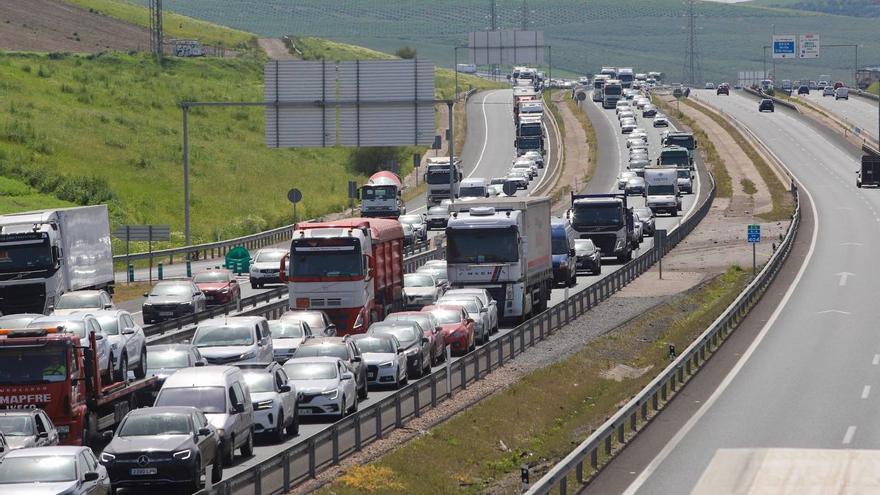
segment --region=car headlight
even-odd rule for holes
[[[217,428],[216,430],[218,435],[220,438],[224,438],[225,436],[225,429],[221,428]]]
[[[568,267],[568,263],[566,260],[562,260],[559,265],[561,269],[562,268],[566,268]]]
[[[330,390],[322,392],[322,396],[323,396],[331,400],[333,400],[337,399],[338,395],[338,389],[332,389],[334,390]]]
[[[619,239],[616,242],[615,247],[616,245],[616,249],[621,249],[623,246],[623,241]]]
[[[102,452],[99,458],[102,463],[107,463],[112,462],[116,459],[115,455],[106,452]]]
[[[419,348],[416,346],[414,346],[406,350],[405,351],[405,355],[410,356],[412,356],[418,353],[419,352]]]
[[[192,456],[192,451],[190,450],[183,450],[185,451],[180,451],[173,453],[173,458],[177,460],[187,460],[191,458]]]
[[[379,365],[379,367],[384,368],[388,368],[392,367],[394,363],[390,361],[388,362],[386,362]]]
[[[253,351],[249,351],[251,352],[244,353],[239,356],[239,359],[251,359],[255,357],[257,352]]]
[[[142,308],[150,308],[152,307],[152,303],[146,302],[144,302],[142,306],[144,307]]]
[[[219,292],[223,294],[225,294],[229,292],[229,290],[228,288],[224,288],[219,291]]]
[[[364,321],[364,312],[362,309],[358,314],[353,326],[353,329],[355,329],[363,327]]]
[[[273,407],[274,401],[272,400],[264,400],[266,401],[262,401],[254,403],[254,409],[257,410],[269,409]]]
[[[192,301],[187,301],[185,302],[181,302],[180,305],[183,306],[190,306],[192,305]]]

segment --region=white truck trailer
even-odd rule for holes
[[[454,287],[475,287],[487,289],[497,302],[500,317],[508,321],[519,322],[531,315],[545,310],[549,300],[553,282],[550,223],[550,197],[499,197],[454,204],[446,230],[447,240],[446,258],[449,282]]]
[[[112,289],[114,275],[108,211],[106,205],[98,205],[0,215],[0,310],[3,314],[26,313],[50,313],[61,294],[71,291],[85,289]]]
[[[677,216],[682,207],[681,193],[679,189],[678,176],[677,168],[673,167],[646,167],[644,177],[646,185],[645,192],[645,204],[649,208],[656,214],[663,213],[667,213],[673,216]]]

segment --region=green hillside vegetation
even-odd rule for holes
[[[168,9],[264,35],[279,36],[283,35],[316,36],[365,46],[389,53],[404,45],[416,46],[420,55],[450,68],[453,62],[453,46],[466,43],[466,32],[487,29],[488,4],[469,0],[404,0],[396,2],[373,0],[305,0],[283,3],[260,0],[190,0],[166,5]],[[601,65],[631,65],[642,71],[657,70],[667,73],[671,80],[681,80],[686,38],[685,2],[678,0],[530,0],[527,27],[545,30],[546,44],[552,45],[552,60],[555,67],[573,73],[595,72]],[[824,15],[819,13],[737,4],[697,2],[697,34],[704,77],[708,80],[734,80],[738,71],[762,70],[763,49],[775,24],[776,33],[820,32],[825,43],[862,43],[864,53],[877,53],[880,48],[875,19]],[[819,60],[789,61],[778,65],[778,78],[799,79],[809,75],[832,74],[835,79],[847,80],[846,75],[851,73],[851,50],[827,50]],[[521,28],[521,0],[497,0],[498,26],[503,29]],[[459,50],[460,62],[467,54]]]
[[[779,7],[783,8],[823,13],[837,15],[859,17],[880,17],[880,4],[875,0],[753,0],[751,4],[762,6]]]

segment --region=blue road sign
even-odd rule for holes
[[[749,243],[759,243],[761,240],[761,232],[759,224],[751,224],[747,226],[747,239]]]
[[[796,37],[792,35],[773,35],[772,40],[772,58],[795,58],[796,54],[797,44]]]

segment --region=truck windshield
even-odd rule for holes
[[[432,184],[436,185],[441,184],[449,184],[450,180],[450,176],[448,170],[444,171],[431,171],[426,174],[426,180],[428,184]]]
[[[552,254],[568,254],[570,249],[567,237],[563,234],[562,236],[554,236],[552,239]]]
[[[363,264],[359,249],[352,245],[342,246],[307,247],[294,245],[292,252],[291,270],[293,277],[354,277],[363,275]]]
[[[397,198],[397,188],[394,186],[364,186],[361,191],[361,200],[389,200]]]
[[[479,186],[474,187],[461,187],[459,193],[459,197],[478,197],[484,197],[486,193],[486,188]]]
[[[174,406],[189,406],[194,407],[207,414],[216,413],[227,413],[225,391],[224,387],[180,387],[178,388],[162,388],[157,397],[155,403],[155,407]]]
[[[0,245],[0,273],[4,273],[39,270],[49,270],[53,268],[53,262],[50,250],[48,244],[48,240],[42,241],[27,241],[35,244],[25,244],[21,243]]]
[[[45,383],[64,381],[67,374],[66,357],[64,348],[57,346],[33,347],[0,347],[0,385],[7,385]]]
[[[572,215],[571,222],[574,228],[585,227],[618,226],[623,224],[621,204],[600,204],[576,206],[572,209]]]
[[[515,228],[484,229],[454,229],[447,231],[447,258],[449,263],[497,263],[514,262],[519,260],[517,233]]]
[[[603,90],[605,95],[610,96],[620,96],[622,92],[622,88],[619,86],[610,86],[606,85]]]
[[[660,157],[660,165],[689,166],[689,160],[686,154],[682,155],[674,154],[665,154]]]
[[[542,129],[540,124],[528,124],[526,125],[520,125],[519,132],[520,136],[542,136]]]
[[[675,145],[683,147],[689,150],[694,150],[694,140],[693,136],[668,136],[663,144],[671,146]]]
[[[658,195],[671,195],[675,194],[675,189],[673,185],[647,185],[647,196]]]

